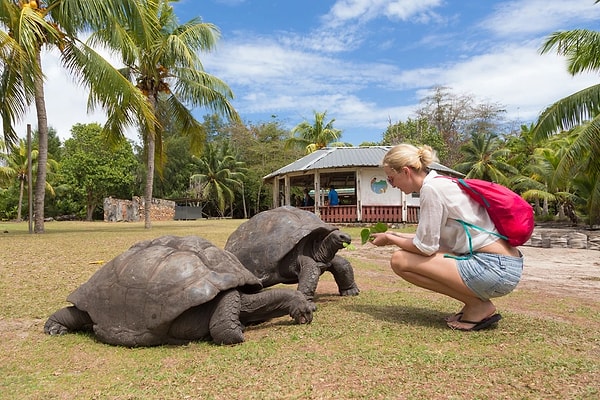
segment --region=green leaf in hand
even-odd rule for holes
[[[387,224],[382,222],[377,222],[373,227],[369,228],[364,228],[361,232],[361,242],[363,245],[368,241],[369,241],[373,240],[372,235],[374,233],[381,233],[385,232],[389,229],[388,228]]]
[[[361,244],[365,245],[364,244],[371,238],[371,233],[369,228],[365,228],[361,230]]]

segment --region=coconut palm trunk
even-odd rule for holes
[[[153,186],[155,166],[156,136],[157,131],[161,128],[152,123],[148,125],[150,132],[146,132],[146,146],[147,144],[146,169],[147,173],[144,194],[144,223],[145,229],[151,229],[152,227],[151,212],[152,208]],[[158,92],[150,91],[147,96],[147,100],[153,113],[156,113]]]
[[[25,179],[20,179],[19,199],[18,203],[17,214],[17,222],[21,222],[22,220],[22,203],[23,199],[24,185]]]
[[[38,164],[34,194],[34,233],[45,233],[44,220],[44,212],[47,168],[48,146],[48,127],[47,116],[44,93],[43,76],[36,76],[34,81],[35,95],[35,102],[38,126]],[[36,62],[41,66],[41,51],[38,47],[36,58]]]
[[[146,165],[147,173],[145,189],[145,193],[144,216],[144,224],[146,229],[151,229],[152,225],[151,217],[151,213],[153,190],[153,185],[155,164],[155,149],[156,145],[154,132],[149,132],[147,139],[147,163]]]

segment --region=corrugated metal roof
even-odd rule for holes
[[[284,175],[295,172],[304,172],[312,170],[352,167],[379,167],[384,156],[392,146],[369,146],[367,147],[333,147],[320,149],[265,176],[262,180],[268,180],[280,175]],[[431,168],[435,170],[457,176],[464,175],[438,163],[432,163]]]

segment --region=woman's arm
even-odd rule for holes
[[[419,250],[413,243],[414,234],[391,232],[386,232],[382,233],[378,233],[372,234],[373,240],[370,242],[377,246],[381,246],[394,245],[404,250],[414,253],[422,255],[426,255]]]

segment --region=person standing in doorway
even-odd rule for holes
[[[302,205],[305,207],[310,207],[315,205],[314,200],[310,195],[308,189],[305,188],[304,191],[304,195]]]
[[[330,206],[335,206],[339,205],[339,198],[338,194],[333,185],[331,185],[328,194],[328,201]]]

